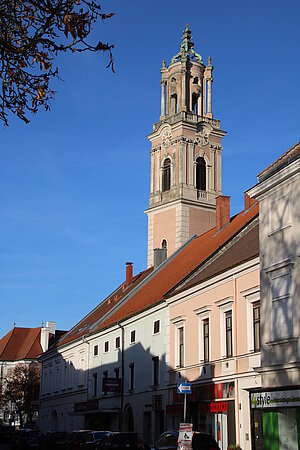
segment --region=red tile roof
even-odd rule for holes
[[[154,273],[147,283],[127,302],[121,305],[109,318],[98,324],[97,330],[105,328],[146,309],[163,300],[164,294],[195,269],[201,263],[205,261],[230,239],[257,216],[259,211],[259,206],[256,202],[251,208],[238,214],[232,218],[230,222],[217,232],[215,228],[192,240],[179,252],[164,265],[161,269]]]
[[[84,335],[89,333],[91,328],[112,309],[117,304],[135,288],[153,271],[153,266],[143,271],[133,277],[132,283],[127,287],[125,282],[122,284],[103,301],[87,315],[57,342],[51,348],[64,345]]]
[[[41,327],[35,328],[27,328],[15,327],[0,340],[0,360],[11,361],[15,361],[27,359],[36,359],[42,352],[42,348],[40,342]]]
[[[261,172],[259,173],[258,178],[259,181],[262,181],[270,176],[284,166],[292,162],[292,161],[300,156],[300,141],[299,141],[276,160]]]

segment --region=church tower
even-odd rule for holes
[[[194,51],[191,33],[187,25],[183,33],[179,54],[174,55],[168,67],[164,60],[161,70],[161,112],[159,122],[154,123],[152,132],[148,137],[151,143],[151,174],[149,208],[145,211],[148,216],[148,266],[153,265],[155,248],[166,248],[168,256],[181,246],[194,234],[201,234],[215,226],[216,208],[216,197],[222,195],[221,172],[222,138],[226,133],[220,129],[220,121],[213,118],[212,109],[212,73],[213,69],[210,56],[206,66],[200,55]]]

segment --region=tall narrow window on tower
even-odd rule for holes
[[[195,93],[193,93],[192,96],[192,111],[194,114],[198,114],[198,95]]]
[[[169,190],[170,190],[170,186],[171,170],[171,161],[168,157],[164,162],[163,166],[162,175],[162,190],[163,192]]]
[[[196,161],[196,189],[199,190],[206,191],[206,165],[205,161],[203,157],[198,157]]]

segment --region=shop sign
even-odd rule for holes
[[[204,413],[204,412],[215,413],[221,413],[227,411],[227,402],[210,402],[212,403],[203,404],[199,404],[198,407],[198,411]]]
[[[293,407],[300,406],[300,390],[275,391],[269,392],[251,393],[251,408],[255,408],[266,409],[264,408]]]
[[[94,400],[89,400],[85,402],[79,402],[74,404],[74,412],[80,413],[78,412],[84,412],[96,410],[98,409],[98,400],[92,399]]]
[[[121,383],[121,379],[119,378],[114,378],[104,377],[102,383],[102,391],[106,393],[113,393],[117,394],[120,393]]]

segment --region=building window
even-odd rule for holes
[[[97,389],[98,379],[98,375],[97,373],[93,373],[93,396],[96,397],[97,395]]]
[[[98,345],[94,345],[93,351],[93,355],[96,356],[98,356]]]
[[[162,170],[162,190],[163,192],[169,190],[170,190],[171,169],[171,162],[170,158],[166,158],[168,159],[165,159]]]
[[[167,243],[166,239],[163,239],[161,244],[161,248],[164,249],[168,250],[167,249]]]
[[[198,94],[194,93],[192,95],[192,111],[194,114],[198,114],[198,98],[199,98]]]
[[[184,327],[179,327],[178,330],[178,356],[179,354],[178,363],[179,363],[178,365],[180,368],[184,366]]]
[[[120,368],[118,367],[117,366],[114,370],[116,380],[117,379],[121,378],[120,377]]]
[[[153,386],[158,386],[159,384],[159,358],[160,357],[156,356],[152,358],[153,364]]]
[[[203,157],[198,157],[196,161],[196,189],[199,190],[206,191],[206,165],[205,161]]]
[[[203,320],[203,356],[204,362],[208,362],[209,360],[209,320],[208,318]]]
[[[225,314],[225,321],[226,341],[226,357],[229,358],[233,356],[232,341],[232,311],[227,311]]]
[[[115,340],[115,348],[118,349],[120,348],[120,336],[117,336]]]
[[[160,320],[156,320],[155,322],[154,320],[153,330],[153,334],[158,334],[160,331]]]
[[[272,338],[275,340],[290,338],[293,334],[293,314],[292,310],[291,287],[291,273],[287,267],[273,271],[271,275],[271,286],[272,309],[271,313],[272,317]]]
[[[104,344],[104,353],[108,353],[109,351],[109,341],[105,341]]]
[[[260,351],[261,346],[260,331],[260,302],[258,301],[254,303],[253,304],[253,333],[254,347],[254,351],[256,352]]]
[[[135,343],[136,337],[136,331],[134,330],[133,329],[130,333],[130,341],[131,345],[133,343]]]
[[[129,366],[129,390],[132,391],[134,390],[134,363],[130,363]]]

